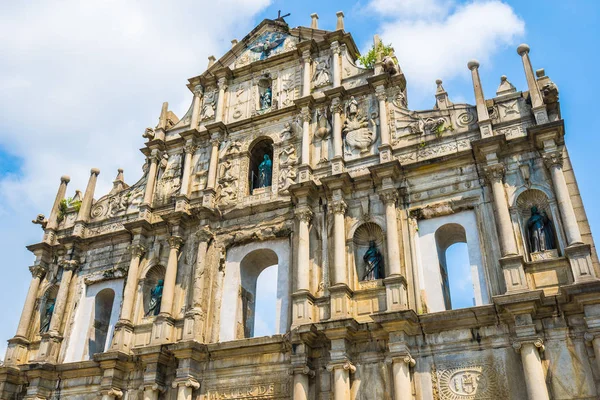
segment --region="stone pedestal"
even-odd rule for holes
[[[29,342],[27,339],[19,337],[15,337],[8,340],[8,344],[6,356],[4,361],[6,366],[12,366],[27,363],[28,348]]]
[[[309,165],[305,164],[301,164],[303,165],[298,166],[298,181],[299,183],[306,182],[310,181],[312,178],[312,169]]]
[[[131,351],[131,345],[133,337],[134,325],[129,321],[121,320],[116,323],[113,338],[111,344],[111,349],[121,351],[128,353]]]
[[[387,311],[395,311],[404,310],[408,309],[408,302],[407,283],[405,278],[401,276],[391,276],[383,280],[386,290],[386,295]]]
[[[184,327],[183,332],[183,340],[193,340],[204,341],[202,328],[204,321],[205,316],[201,309],[196,308],[191,309],[193,310],[188,311],[185,315]]]
[[[378,151],[379,149],[379,153],[380,163],[386,163],[390,161],[392,161],[393,157],[392,152],[392,146],[389,144],[385,144],[380,146],[379,145]]]
[[[292,328],[300,325],[313,323],[315,320],[314,314],[315,310],[314,306],[315,300],[311,293],[306,290],[302,290],[292,294],[292,310],[293,314],[292,321]]]
[[[576,244],[569,246],[564,250],[571,266],[571,270],[573,274],[574,282],[578,283],[597,279],[596,278],[591,258],[591,249],[589,245],[585,244]]]
[[[343,319],[351,317],[351,303],[353,294],[351,289],[347,285],[343,284],[337,284],[329,287],[330,297],[330,319]]]
[[[331,163],[331,170],[334,175],[344,172],[345,168],[345,163],[342,156],[336,156],[332,158]]]
[[[174,330],[174,320],[171,316],[159,314],[156,318],[154,322],[152,330],[152,334],[150,344],[159,344],[170,343],[175,341]]]
[[[37,357],[37,361],[51,363],[56,363],[58,359],[58,356],[63,338],[60,334],[51,331],[42,335],[42,339],[38,353]]]
[[[214,208],[215,204],[215,200],[216,194],[215,190],[211,188],[209,188],[204,190],[202,197],[202,207],[210,209]]]
[[[528,288],[523,266],[523,258],[519,254],[514,256],[508,256],[504,257],[499,260],[501,268],[502,268],[506,285],[507,294],[511,293],[524,291]]]

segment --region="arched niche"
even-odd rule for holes
[[[521,237],[521,242],[525,250],[526,258],[530,261],[538,261],[547,258],[553,258],[558,257],[561,246],[562,240],[557,222],[559,218],[558,210],[550,202],[546,193],[537,189],[529,189],[520,193],[516,198],[515,203],[519,228],[519,233]],[[539,213],[547,218],[546,222],[549,226],[549,230],[546,232],[549,237],[552,244],[546,251],[540,252],[533,252],[529,231],[528,223],[531,217],[533,207],[536,207]]]
[[[161,280],[164,285],[164,279],[166,271],[165,267],[159,264],[156,264],[149,267],[145,273],[144,277],[140,281],[141,301],[141,306],[140,308],[141,312],[140,319],[145,318],[154,318],[160,312],[160,304],[152,310],[151,309],[152,292]]]
[[[466,243],[470,267],[470,277],[472,281],[475,305],[489,304],[488,285],[481,250],[482,246],[479,235],[475,213],[471,210],[429,219],[418,220],[418,230],[417,234],[419,287],[420,287],[429,313],[451,309],[449,288],[446,252],[449,247],[457,243]]]
[[[354,255],[355,270],[358,281],[373,280],[370,278],[366,278],[366,274],[368,266],[364,259],[364,257],[370,246],[371,242],[373,242],[380,253],[382,258],[381,266],[382,265],[381,275],[378,279],[383,279],[386,275],[385,255],[387,250],[385,247],[385,237],[382,228],[377,224],[373,222],[366,222],[357,227],[353,235],[352,240]]]
[[[39,327],[38,331],[40,334],[48,332],[51,320],[54,310],[54,308],[59,287],[56,285],[52,285],[46,289],[43,295],[40,300],[39,305]]]
[[[256,295],[256,282],[262,271],[273,265],[277,265],[277,282],[275,282],[277,295],[276,306],[276,334],[282,334],[288,330],[289,322],[290,273],[289,269],[290,248],[288,239],[262,241],[234,247],[227,251],[224,284],[221,302],[220,331],[220,341],[228,341],[253,336],[254,324],[256,317],[255,301]]]
[[[99,282],[84,286],[81,292],[81,297],[75,300],[77,305],[71,330],[66,336],[67,345],[64,362],[76,362],[91,359],[93,355],[90,351],[101,352],[105,351],[110,347],[115,325],[118,321],[122,299],[124,279],[114,279]],[[97,327],[106,331],[104,345],[100,344],[101,338],[96,331]],[[93,348],[90,347],[90,339],[96,342]],[[112,302],[108,301],[112,298]]]
[[[267,136],[256,141],[250,146],[249,151],[248,185],[249,190],[249,194],[257,194],[263,192],[272,186],[273,178],[273,140]],[[264,160],[265,162],[265,156],[268,156],[271,162],[271,176],[264,181],[264,186],[260,187],[261,180],[259,174],[259,167]]]
[[[94,302],[93,319],[89,330],[88,345],[88,354],[91,359],[94,354],[105,352],[109,343],[108,336],[111,316],[114,304],[115,294],[114,290],[110,288],[105,288],[96,294]]]

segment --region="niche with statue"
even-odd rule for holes
[[[552,211],[547,197],[541,190],[531,189],[520,194],[516,202],[519,215],[519,220],[524,244],[531,261],[540,261],[559,257],[558,250],[558,244],[555,225],[552,219]]]
[[[273,81],[269,75],[266,75],[258,80],[257,89],[258,87],[258,97],[257,114],[262,114],[270,111],[276,108],[275,103],[273,97]]]
[[[160,312],[164,282],[165,268],[160,265],[154,265],[148,272],[143,280],[140,281],[143,294],[142,298],[143,304],[143,313],[142,317],[145,318],[157,316]]]
[[[384,233],[380,226],[373,222],[366,222],[359,226],[356,230],[353,237],[354,257],[358,282],[367,282],[385,278],[385,274],[384,255],[385,251],[384,246]]]

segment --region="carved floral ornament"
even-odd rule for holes
[[[300,208],[295,211],[295,215],[298,220],[303,222],[310,223],[314,215],[314,214],[310,209],[306,208]]]
[[[329,203],[329,212],[333,214],[345,214],[346,211],[348,207],[346,203],[342,200],[336,200]]]
[[[535,339],[523,340],[517,340],[512,343],[512,346],[514,350],[519,354],[524,344],[531,344],[541,352],[545,352],[545,346],[542,338],[536,338]]]
[[[41,279],[48,270],[48,268],[42,265],[34,265],[29,267],[29,269],[31,273],[33,278],[39,278]]]
[[[503,164],[501,163],[494,163],[496,164],[489,165],[484,167],[484,171],[486,175],[486,177],[489,181],[490,182],[502,181],[503,178],[505,173],[505,168]]]

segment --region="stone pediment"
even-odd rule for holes
[[[240,68],[256,61],[265,60],[275,55],[295,50],[298,42],[298,38],[284,32],[270,30],[262,33],[247,44],[246,48],[234,62],[229,65],[230,69]]]

